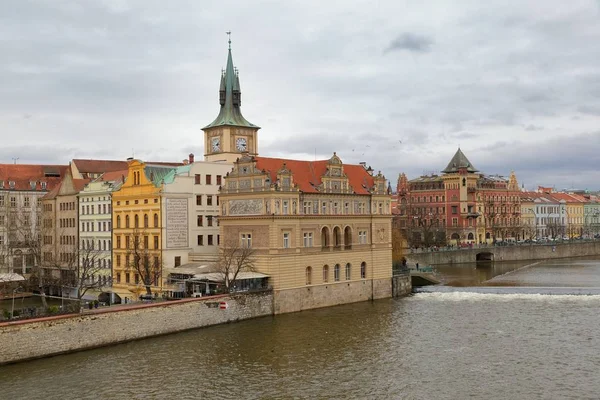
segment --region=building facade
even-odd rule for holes
[[[383,297],[391,297],[391,200],[387,190],[385,177],[380,174],[373,176],[361,165],[346,165],[335,153],[329,160],[306,161],[246,156],[240,158],[227,178],[227,184],[221,191],[221,234],[224,239],[224,248],[239,246],[254,248],[256,271],[269,276],[269,283],[275,291],[276,312],[287,312]]]
[[[90,285],[105,288],[112,287],[112,193],[120,188],[127,173],[126,170],[105,173],[86,185],[78,194],[79,212],[79,234],[80,264],[89,263],[97,264],[90,268]]]
[[[58,185],[68,166],[49,165],[0,164],[0,273],[14,273],[27,276],[34,272],[35,268],[40,266],[41,262],[42,228],[42,197]]]
[[[433,174],[410,180],[402,173],[398,179],[397,192],[397,213],[401,226],[410,246],[442,246],[447,244],[464,245],[475,243],[489,243],[499,240],[519,240],[521,235],[520,230],[521,197],[516,175],[512,172],[509,178],[495,175],[485,175],[480,173],[467,158],[459,148],[441,175]]]

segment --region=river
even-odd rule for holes
[[[406,298],[367,302],[241,322],[24,363],[0,367],[0,399],[165,399],[230,398],[423,399],[599,399],[600,393],[600,259],[574,259],[482,266],[474,269],[473,265],[438,267],[438,275],[446,286],[431,288]]]

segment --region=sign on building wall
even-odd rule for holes
[[[188,223],[189,219],[188,214],[188,199],[182,199],[166,198],[166,244],[167,248],[175,248],[188,247]]]

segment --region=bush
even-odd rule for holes
[[[55,314],[59,313],[60,309],[59,306],[55,305],[54,305],[47,307],[47,313],[50,314]]]
[[[2,314],[4,318],[5,319],[10,319],[11,315],[9,310],[4,309],[2,310]]]

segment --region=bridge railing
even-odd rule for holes
[[[440,246],[442,247],[434,246],[428,247],[410,248],[408,252],[410,254],[414,254],[434,252],[443,252],[460,251],[478,249],[492,249],[500,247],[512,247],[519,246],[517,247],[530,246],[553,246],[561,244],[584,243],[588,243],[598,241],[600,241],[599,239],[573,239],[571,240],[560,240],[534,243],[534,242],[527,243],[511,242],[498,242],[495,244],[476,244],[461,246]]]

